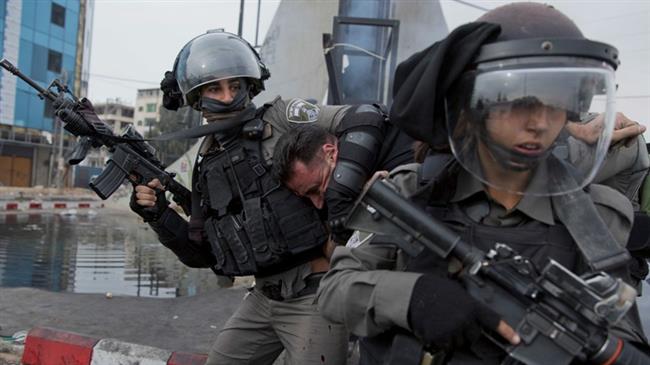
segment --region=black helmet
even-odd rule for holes
[[[482,182],[493,187],[517,193],[535,195],[555,195],[582,188],[593,179],[606,155],[615,120],[614,97],[615,90],[614,71],[619,63],[617,50],[612,46],[586,39],[571,20],[551,6],[533,3],[514,3],[490,11],[477,20],[499,25],[502,31],[478,50],[470,63],[447,91],[445,97],[446,128],[451,149],[460,164]],[[547,168],[550,163],[575,178],[575,183],[560,185],[547,184],[512,187],[507,179],[489,178],[497,169],[503,173],[517,173],[527,171],[545,174],[542,178],[534,181],[547,181],[548,175],[558,173]],[[590,140],[581,140],[576,136],[585,136],[584,129],[593,130]],[[593,115],[603,115],[594,120]]]
[[[259,55],[251,45],[240,37],[234,34],[218,30],[205,33],[194,38],[183,47],[177,56],[174,67],[174,73],[180,90],[185,100],[185,104],[197,109],[200,97],[199,93],[201,86],[224,79],[240,77],[247,78],[250,85],[250,96],[252,97],[264,90],[264,81],[270,77],[269,71],[260,59]]]

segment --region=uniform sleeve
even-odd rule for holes
[[[199,268],[212,267],[216,262],[214,256],[211,252],[209,243],[204,241],[200,242],[190,241],[188,234],[188,222],[179,216],[176,212],[169,208],[167,208],[158,221],[149,223],[152,229],[156,232],[161,243],[175,254],[183,264],[195,268]]]
[[[594,179],[594,183],[606,185],[616,190],[627,197],[632,203],[635,210],[639,209],[638,193],[650,166],[650,159],[648,155],[644,138],[640,134],[633,143],[628,146],[621,144],[611,147],[598,173]]]
[[[332,257],[331,268],[321,281],[318,293],[319,308],[324,317],[332,321],[345,324],[349,331],[359,336],[374,336],[396,326],[408,329],[408,309],[412,291],[417,279],[421,274],[395,271],[397,251],[394,246],[364,243],[355,248],[337,247]]]
[[[353,333],[360,336],[373,336],[383,332],[396,325],[409,330],[408,319],[408,310],[412,291],[416,281],[421,274],[401,271],[403,266],[403,254],[394,245],[372,244],[371,236],[355,247],[336,247],[331,260],[330,269],[321,282],[319,289],[319,308],[325,317],[335,322],[343,323]],[[410,196],[415,189],[415,173],[419,164],[411,164],[391,171],[391,181],[403,196]]]

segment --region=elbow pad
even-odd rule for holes
[[[357,197],[361,192],[363,186],[375,169],[385,136],[387,127],[386,114],[376,107],[369,105],[360,105],[346,113],[337,129],[337,134],[339,138],[338,159],[325,195],[328,209],[328,224],[335,240],[339,243],[344,243],[352,232],[344,228],[345,218]]]
[[[376,107],[371,105],[360,105],[346,113],[337,129],[337,135],[339,139],[339,152],[338,159],[329,188],[354,198],[359,194],[363,185],[375,168],[378,156],[384,140],[387,126],[386,119],[386,114]]]

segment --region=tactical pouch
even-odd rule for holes
[[[273,244],[274,239],[267,234],[267,222],[265,222],[261,199],[258,197],[249,199],[244,202],[244,209],[247,215],[244,226],[250,240],[256,262],[262,267],[268,267],[277,261],[277,257],[271,249],[269,244]]]
[[[234,215],[227,215],[218,220],[213,218],[209,219],[206,223],[206,229],[213,252],[217,258],[217,269],[223,271],[224,275],[251,275],[256,273],[257,269],[246,233],[243,229],[242,225]],[[219,259],[222,255],[223,260]]]
[[[328,238],[328,234],[321,220],[313,206],[309,204],[284,187],[281,187],[268,194],[266,198],[272,208],[273,215],[277,223],[276,225],[287,244],[287,248],[290,254],[295,255],[299,254],[324,244]]]
[[[226,260],[231,257],[230,251],[226,245],[222,245],[219,238],[221,235],[218,230],[217,221],[215,218],[208,218],[204,224],[204,228],[211,246],[213,254],[214,254],[217,262],[215,266],[220,270],[225,269]]]
[[[211,209],[216,210],[218,215],[225,214],[228,205],[233,198],[229,183],[222,169],[217,166],[211,167],[205,175],[205,180],[203,186],[207,186],[207,196]]]

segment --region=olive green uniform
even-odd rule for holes
[[[404,252],[391,245],[369,243],[369,238],[354,247],[337,247],[332,257],[330,270],[322,280],[318,293],[319,308],[325,317],[337,322],[344,323],[351,332],[360,336],[375,336],[396,326],[409,330],[408,313],[411,294],[416,281],[422,274],[404,271],[407,258]],[[486,195],[481,182],[462,169],[456,180],[456,190],[449,204],[458,204],[474,221],[491,226],[516,226],[527,220],[537,220],[549,225],[559,224],[553,211],[550,197],[524,195],[519,203],[509,212]],[[633,221],[633,209],[627,198],[608,186],[594,184],[589,187],[589,193],[601,217],[618,243],[624,245],[627,241]],[[416,177],[417,163],[400,167],[390,174],[402,194],[408,197],[417,189]],[[626,328],[619,334],[626,338],[638,341],[645,341],[644,335]]]

